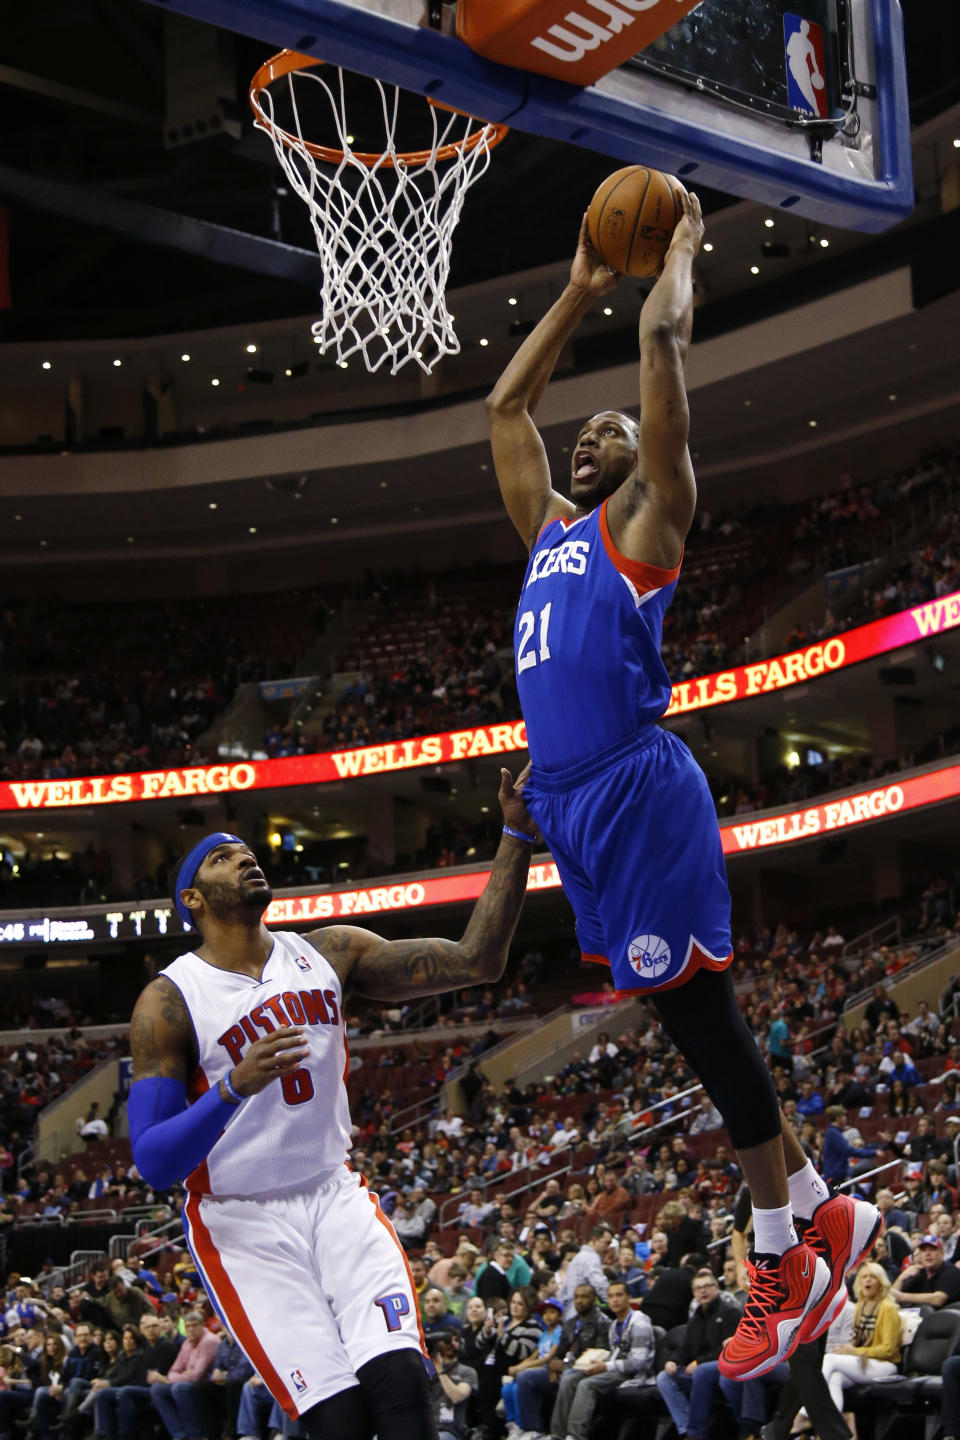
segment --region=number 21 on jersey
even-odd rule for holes
[[[550,651],[548,641],[549,620],[552,602],[548,602],[539,613],[539,625],[534,610],[524,611],[519,618],[520,632],[517,650],[517,667],[518,673],[550,660]],[[535,630],[538,630],[538,648],[527,650]]]

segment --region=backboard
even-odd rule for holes
[[[898,0],[704,0],[643,51],[585,87],[482,58],[457,37],[457,7],[438,0],[154,0],[198,19],[260,39],[271,51],[285,46],[432,97],[482,118],[676,173],[690,186],[705,185],[845,228],[879,232],[907,216],[914,205],[901,12]],[[633,13],[650,9],[649,0],[571,0],[563,6],[569,25],[554,27],[551,42],[555,51],[579,37],[599,34],[602,18],[619,15],[621,32]]]

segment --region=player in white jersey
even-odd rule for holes
[[[128,1112],[135,1162],[146,1180],[159,1189],[185,1178],[188,1195],[183,1214],[187,1239],[210,1299],[287,1415],[302,1422],[309,1439],[433,1440],[435,1436],[413,1280],[396,1233],[363,1179],[349,1167],[350,1123],[345,1081],[348,1063],[342,1006],[347,993],[390,1002],[494,981],[502,975],[525,892],[533,830],[518,785],[504,769],[499,796],[506,824],[490,878],[460,941],[441,939],[387,941],[359,927],[331,926],[303,936],[268,932],[261,919],[273,895],[248,845],[225,832],[205,837],[177,867],[173,899],[180,915],[200,933],[197,948],[179,957],[141,992],[129,1031],[134,1069]]]

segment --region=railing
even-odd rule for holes
[[[837,1187],[840,1190],[845,1190],[860,1184],[864,1181],[894,1168],[901,1166],[905,1163],[901,1157],[890,1161],[886,1162],[846,1181]]]
[[[561,1005],[545,1015],[532,1015],[519,1024],[515,1030],[496,1045],[486,1050],[478,1057],[472,1057],[448,1075],[448,1081],[462,1079],[473,1063],[485,1062],[503,1052],[516,1040],[531,1031],[542,1028],[566,1012],[572,1013],[570,1005]],[[550,1048],[535,1052],[529,1057],[530,1063],[535,1064],[540,1055],[550,1053]]]
[[[878,949],[883,945],[900,945],[902,941],[902,928],[900,915],[895,915],[886,919],[845,944],[841,951],[841,962],[847,959],[853,959],[863,954],[866,950]]]
[[[568,1162],[565,1166],[551,1170],[508,1192],[512,1204],[513,1197],[541,1187],[549,1180],[573,1172],[573,1164]],[[465,1203],[464,1193],[462,1192],[443,1201],[438,1214],[438,1222],[441,1228],[451,1228],[460,1223],[456,1217],[452,1222],[444,1218],[445,1211],[449,1213],[449,1207],[454,1205],[461,1206]],[[531,1168],[531,1163],[509,1174],[513,1175],[520,1174],[525,1169]],[[499,1180],[500,1184],[509,1179],[509,1175],[500,1175]],[[486,1188],[478,1185],[471,1188]]]
[[[418,1123],[441,1105],[444,1092],[442,1088],[418,1101],[412,1103],[394,1114],[391,1118],[391,1123],[388,1134],[392,1136]]]

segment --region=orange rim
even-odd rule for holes
[[[262,64],[251,81],[249,99],[258,126],[279,137],[288,148],[304,148],[314,158],[333,165],[341,163],[345,156],[344,150],[307,141],[285,130],[268,117],[260,102],[260,93],[275,81],[298,71],[329,62],[290,50],[282,50]],[[483,127],[460,140],[438,147],[434,159],[447,162],[459,153],[471,153],[485,138],[491,150],[500,144],[510,130],[508,126],[492,122],[476,121]],[[409,166],[426,164],[434,154],[431,149],[392,154],[350,151],[351,157],[369,169],[379,166],[394,167],[399,160]],[[463,115],[469,114],[427,96],[427,103],[433,108]]]

